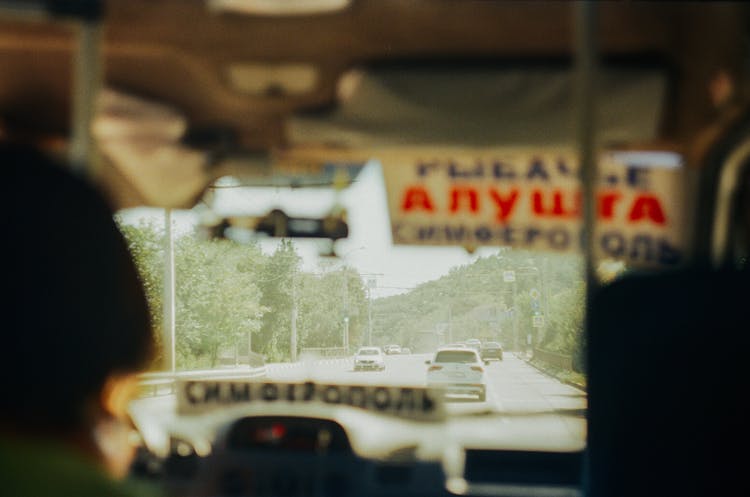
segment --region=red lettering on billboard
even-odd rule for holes
[[[628,218],[631,221],[635,222],[644,219],[648,219],[652,221],[656,224],[662,225],[666,223],[666,217],[659,201],[658,198],[652,195],[641,195],[636,198],[630,211]]]
[[[461,209],[461,199],[464,198],[468,200],[469,207],[469,211],[475,213],[479,211],[479,199],[476,189],[469,187],[454,187],[451,191],[450,212],[454,213]]]
[[[605,220],[611,220],[614,216],[614,209],[616,202],[623,196],[618,192],[605,192],[598,195],[598,218]]]
[[[427,190],[422,187],[410,187],[405,192],[402,204],[402,211],[410,211],[419,209],[430,212],[434,212],[434,206],[431,198]]]
[[[492,187],[489,191],[491,197],[497,209],[496,217],[499,222],[504,222],[511,216],[519,195],[518,189],[514,189],[504,196],[493,188]]]
[[[568,192],[568,202],[565,201],[565,193],[561,190],[557,189],[550,192],[545,192],[541,190],[532,190],[532,212],[538,216],[559,217],[577,217],[580,213],[580,203],[581,201],[580,194]],[[571,201],[572,196],[572,206],[569,205]],[[566,209],[566,203],[568,204]]]

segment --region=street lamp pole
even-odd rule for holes
[[[372,287],[368,285],[368,345],[371,346],[372,344]]]
[[[343,347],[348,354],[349,346],[349,300],[348,281],[348,277],[345,271],[344,274],[344,326]]]
[[[368,306],[368,339],[367,341],[368,345],[372,345],[372,291],[376,286],[377,282],[374,278],[370,278],[367,282]],[[361,273],[361,276],[383,276],[383,273]]]
[[[539,339],[539,330],[546,330],[548,315],[548,309],[545,289],[544,284],[540,270],[535,266],[527,266],[519,268],[519,274],[528,273],[533,273],[536,277],[536,282],[538,295],[536,298],[537,309],[535,309],[535,315],[538,310],[538,301],[539,297],[544,298],[544,312],[542,315],[542,321],[541,326],[536,326],[536,322],[533,323],[532,327],[537,329],[534,333],[528,332],[525,348],[531,347],[533,352],[534,343],[538,343]],[[529,262],[534,263],[530,259]],[[532,336],[536,334],[536,338]]]
[[[349,347],[349,323],[350,319],[349,314],[349,293],[348,286],[349,278],[346,269],[346,265],[342,269],[344,297],[344,315],[343,319],[344,323],[344,329],[342,343],[345,350],[348,355]],[[351,250],[339,257],[344,258],[354,252],[366,249],[366,246],[360,246]]]
[[[298,339],[297,332],[297,319],[298,315],[297,300],[297,270],[295,268],[292,274],[292,304],[291,323],[290,346],[290,358],[293,363],[297,361],[297,343]]]
[[[164,296],[162,333],[163,337],[164,365],[166,370],[174,372],[176,368],[175,351],[175,278],[174,255],[174,244],[172,228],[172,214],[171,209],[165,209],[164,227],[165,231],[164,245],[164,283],[163,288]]]

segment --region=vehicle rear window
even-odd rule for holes
[[[436,354],[435,363],[472,363],[477,361],[475,353],[468,351],[441,351]]]
[[[482,345],[486,348],[499,348],[500,346],[500,344],[496,342],[489,342]]]
[[[379,353],[380,352],[376,349],[363,349],[358,352],[358,355],[378,355]]]

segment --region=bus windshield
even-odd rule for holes
[[[726,157],[746,127],[746,8],[739,5],[559,2],[406,2],[379,0],[269,2],[237,0],[79,2],[107,7],[84,11],[55,2],[0,2],[0,140],[33,141],[90,179],[110,202],[145,289],[158,352],[153,365],[139,376],[139,392],[128,414],[153,454],[201,456],[233,447],[220,441],[230,424],[247,415],[263,419],[238,424],[244,449],[301,447],[320,456],[344,431],[352,439],[339,446],[387,462],[446,459],[451,450],[506,451],[581,454],[587,449],[594,383],[586,374],[592,294],[626,277],[667,273],[706,259],[718,266],[727,253],[746,255],[748,237],[733,231],[741,198],[732,180],[747,182],[743,153]],[[337,416],[353,426],[319,429],[293,417],[331,421]],[[222,492],[249,475],[229,472]],[[377,478],[400,480],[403,473],[377,469]],[[716,171],[728,162],[737,176],[726,180]],[[468,494],[454,479],[451,493]]]

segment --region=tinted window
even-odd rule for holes
[[[468,351],[441,351],[436,354],[435,362],[446,363],[470,363],[477,362],[476,354],[472,352]]]

